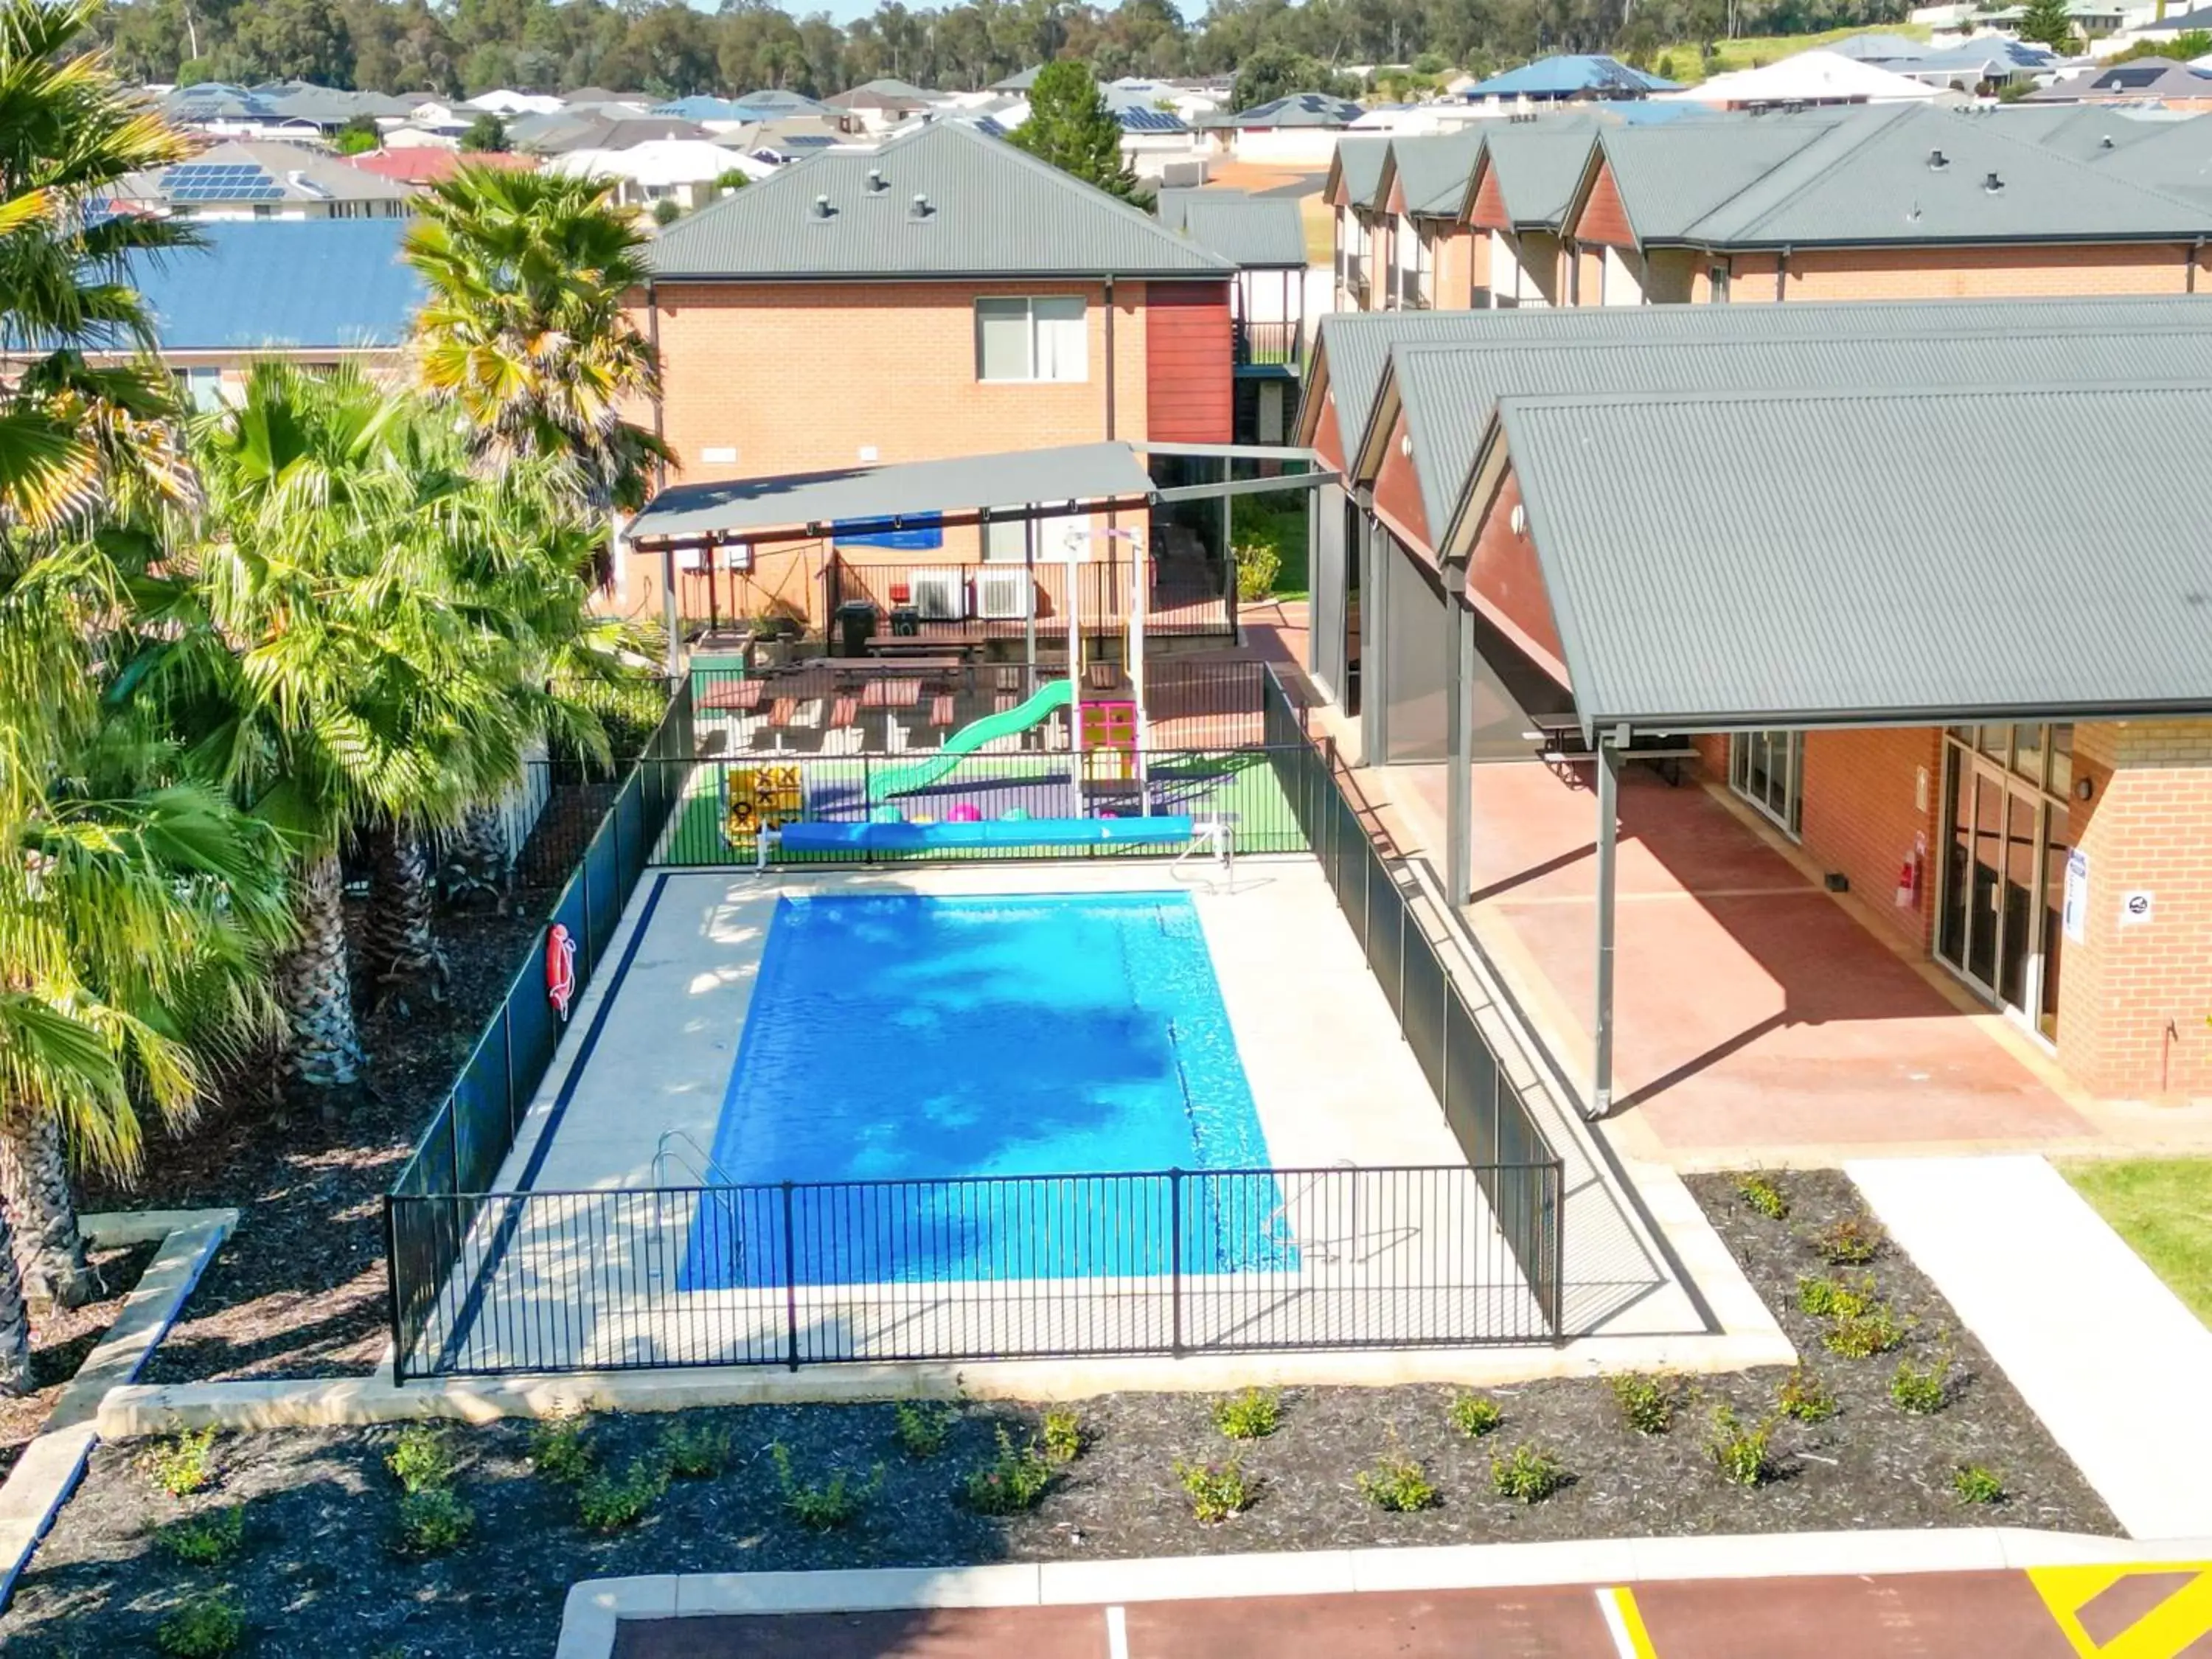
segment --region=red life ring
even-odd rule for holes
[[[545,966],[547,990],[550,1001],[563,1022],[568,1018],[575,988],[575,941],[565,925],[556,923],[548,933]]]

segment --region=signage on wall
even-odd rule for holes
[[[2078,944],[2085,939],[2088,860],[2086,853],[2077,848],[2069,851],[2065,869],[2063,908],[2063,932],[2066,939]]]
[[[2123,927],[2138,926],[2148,923],[2152,920],[2154,895],[2148,890],[2132,890],[2124,895],[2119,923]]]

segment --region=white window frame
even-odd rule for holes
[[[975,370],[979,384],[1075,384],[1088,381],[1089,330],[1088,305],[1085,296],[1079,295],[981,296],[974,301]],[[1006,317],[1014,307],[1020,307],[1026,325],[1028,374],[1015,375],[985,373],[983,332],[985,316],[992,313]],[[1064,372],[1067,366],[1045,349],[1046,337],[1040,325],[1054,323],[1063,325],[1059,338],[1063,344],[1071,337],[1081,342],[1073,373]],[[1049,355],[1054,373],[1039,374],[1036,368]],[[1075,325],[1072,337],[1063,331],[1071,321]],[[1071,306],[1076,313],[1072,318],[1065,313]]]

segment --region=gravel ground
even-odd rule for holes
[[[2113,1521],[1971,1338],[1957,1338],[1955,1397],[1932,1418],[1901,1413],[1886,1395],[1897,1356],[1818,1364],[1842,1407],[1830,1422],[1777,1431],[1778,1478],[1753,1490],[1723,1482],[1704,1444],[1717,1406],[1764,1418],[1784,1374],[1772,1370],[1686,1384],[1674,1428],[1656,1437],[1630,1431],[1601,1380],[1559,1380],[1496,1391],[1505,1420],[1490,1437],[1467,1441],[1448,1424],[1449,1389],[1285,1390],[1279,1431],[1241,1450],[1259,1497],[1245,1515],[1212,1528],[1194,1522],[1175,1476],[1176,1460],[1220,1460],[1235,1450],[1212,1425],[1209,1399],[1179,1395],[1109,1395],[1079,1408],[1090,1443],[1033,1512],[1003,1521],[971,1514],[953,1495],[961,1475],[988,1458],[1001,1425],[1024,1441],[1040,1420],[1034,1409],[980,1404],[965,1408],[945,1453],[921,1462],[901,1455],[889,1406],[756,1407],[685,1413],[681,1421],[729,1433],[731,1463],[718,1477],[677,1482],[640,1525],[606,1537],[580,1528],[572,1492],[531,1472],[523,1424],[449,1431],[464,1462],[457,1486],[477,1514],[476,1538],[452,1557],[416,1561],[389,1553],[397,1490],[381,1464],[396,1430],[298,1431],[233,1437],[218,1443],[218,1489],[182,1503],[155,1492],[137,1465],[142,1448],[104,1445],[0,1626],[6,1652],[142,1654],[162,1612],[194,1587],[227,1581],[250,1618],[257,1655],[541,1656],[550,1650],[566,1586],[581,1577],[647,1572],[902,1565],[1671,1534],[2002,1523],[2112,1534]],[[1796,1234],[1856,1206],[1841,1176],[1788,1177],[1795,1207],[1787,1223],[1768,1222],[1744,1209],[1725,1179],[1693,1185],[1801,1347],[1819,1353],[1817,1326],[1794,1310],[1795,1276],[1814,1261]],[[884,1469],[882,1486],[849,1530],[810,1534],[784,1513],[769,1447],[784,1444],[800,1480]],[[216,1575],[172,1565],[149,1545],[152,1528],[193,1510],[243,1503],[249,1525],[243,1555]],[[1529,1508],[1498,1498],[1490,1486],[1492,1453],[1527,1441],[1554,1449],[1574,1475],[1565,1491]],[[1358,1491],[1358,1474],[1395,1449],[1420,1461],[1440,1490],[1436,1507],[1404,1516],[1379,1511]],[[1929,1352],[1954,1322],[1922,1276],[1893,1250],[1873,1267],[1883,1291],[1920,1322],[1906,1351]],[[602,1418],[589,1431],[599,1463],[618,1470],[656,1446],[672,1419]],[[1964,1507],[1950,1494],[1950,1473],[1964,1459],[2000,1468],[2013,1497],[1995,1510]]]

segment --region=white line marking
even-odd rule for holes
[[[1594,1591],[1598,1607],[1610,1635],[1620,1659],[1642,1659],[1638,1646],[1626,1624],[1618,1599],[1611,1588],[1600,1588]]]
[[[1125,1608],[1116,1604],[1103,1609],[1109,1659],[1129,1659]]]

